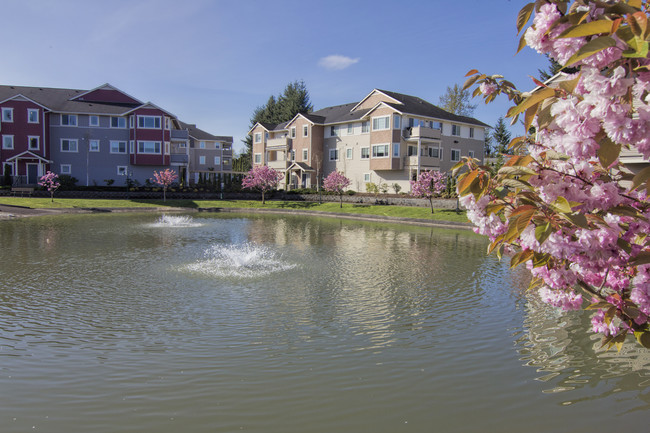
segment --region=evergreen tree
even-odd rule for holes
[[[492,138],[494,139],[495,143],[494,142],[496,152],[500,154],[508,153],[508,145],[511,140],[511,134],[507,128],[503,117],[499,117],[496,125],[492,133]]]
[[[462,86],[456,84],[452,87],[448,86],[445,94],[440,97],[439,102],[442,108],[451,113],[463,116],[472,116],[473,113],[477,106],[470,104],[470,95],[469,90],[463,90]]]

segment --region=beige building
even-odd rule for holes
[[[425,170],[436,170],[447,171],[465,155],[483,160],[485,136],[489,126],[473,118],[455,115],[417,97],[375,89],[359,102],[324,108],[309,114],[298,114],[288,122],[276,125],[257,123],[249,132],[253,140],[253,166],[265,165],[285,173],[285,185],[287,189],[316,186],[317,179],[325,177],[333,171],[341,172],[352,181],[350,189],[362,192],[366,190],[366,183],[394,185],[398,184],[404,192],[410,191],[410,180],[415,179],[418,173]]]
[[[187,156],[189,163],[189,179],[190,183],[197,183],[202,172],[204,176],[211,176],[215,174],[232,173],[232,152],[233,136],[216,136],[209,133],[198,128],[193,124],[188,124],[181,122],[182,128],[188,130],[188,137]]]

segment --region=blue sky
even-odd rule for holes
[[[515,26],[517,12],[527,2],[522,0],[411,1],[407,2],[338,0],[310,1],[129,0],[125,1],[59,0],[4,0],[0,6],[0,36],[3,40],[0,84],[91,89],[107,82],[143,101],[149,101],[215,135],[233,135],[236,150],[247,132],[252,111],[266,102],[269,96],[281,93],[288,82],[304,79],[315,109],[361,100],[375,87],[417,96],[436,104],[448,85],[464,82],[466,71],[475,68],[490,74],[501,73],[523,90],[534,86],[529,77],[548,64],[546,59],[527,48],[515,56],[518,39]],[[504,100],[488,105],[476,100],[479,105],[473,116],[491,125],[508,109],[508,102]]]

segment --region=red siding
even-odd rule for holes
[[[135,154],[131,154],[130,160],[132,165],[170,165],[170,155],[164,155],[165,147],[165,142],[169,142],[171,138],[171,131],[165,129],[165,120],[166,114],[161,110],[153,108],[140,108],[131,113],[134,117],[134,127],[130,131],[130,139],[134,141]],[[156,141],[161,143],[161,153],[156,155],[150,154],[138,154],[138,141]],[[138,128],[138,116],[155,116],[160,117],[161,129],[143,128]]]
[[[141,103],[121,92],[116,90],[104,89],[98,89],[75,99],[80,101],[95,102],[119,103],[134,104],[139,104]]]
[[[46,131],[49,124],[44,125],[44,111],[42,107],[29,101],[10,100],[2,104],[2,108],[13,108],[13,122],[2,122],[0,135],[13,135],[14,139],[14,149],[2,149],[2,144],[0,141],[0,151],[2,164],[9,158],[29,150],[28,141],[28,137],[33,136],[39,138],[39,149],[30,151],[35,154],[46,157],[45,149],[47,144],[46,137],[44,137],[44,128]],[[28,108],[37,109],[39,113],[38,118],[38,123],[28,123]]]

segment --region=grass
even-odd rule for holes
[[[240,208],[263,209],[302,210],[328,212],[347,214],[359,214],[433,220],[437,220],[466,223],[467,219],[464,211],[458,212],[452,209],[435,209],[433,215],[429,207],[414,207],[379,205],[368,205],[344,203],[342,209],[337,202],[327,202],[320,204],[316,202],[288,201],[268,201],[263,206],[261,201],[247,200],[171,200],[166,201],[146,199],[126,200],[100,199],[75,199],[55,198],[53,203],[49,198],[34,198],[0,197],[0,204],[4,204],[34,208],[114,208],[179,207],[196,209],[201,208]]]

